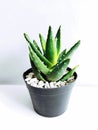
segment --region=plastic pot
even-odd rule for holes
[[[53,117],[58,116],[65,112],[67,108],[71,92],[74,85],[76,78],[77,80],[77,76],[76,71],[74,74],[75,78],[74,82],[71,83],[62,87],[56,88],[37,88],[30,85],[25,82],[30,94],[34,109],[37,113],[43,116],[49,117]],[[32,72],[32,69],[27,70],[25,73],[24,71],[23,78],[25,79],[27,74],[30,72]],[[68,69],[70,69],[69,67]]]

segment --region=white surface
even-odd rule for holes
[[[52,118],[48,118],[40,116],[37,114],[35,112],[32,107],[32,104],[29,95],[28,91],[25,85],[21,86],[13,85],[0,85],[0,130],[45,130],[53,130],[51,129],[58,130],[98,130],[98,87],[96,86],[78,86],[73,88],[73,91],[70,100],[69,106],[66,112],[62,115],[58,117]]]

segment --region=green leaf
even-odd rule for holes
[[[45,54],[46,48],[46,42],[44,38],[40,33],[39,36],[41,44],[43,51],[44,55]]]
[[[27,42],[31,47],[32,48],[36,47],[40,52],[41,54],[41,51],[36,41],[35,40],[31,41],[31,40],[27,34],[25,33],[24,32],[24,36]]]
[[[46,81],[41,74],[41,73],[34,64],[34,62],[32,58],[30,57],[32,57],[30,53],[29,55],[30,61],[31,62],[32,70],[35,75],[37,78],[37,79],[41,80],[45,82]]]
[[[70,57],[73,53],[79,46],[80,44],[80,40],[76,43],[75,44],[75,45],[71,47],[69,51],[66,53],[65,57],[66,59]]]
[[[29,47],[31,58],[34,62],[34,64],[38,70],[42,72],[43,74],[47,75],[50,71],[47,67],[36,54],[31,48],[32,47]]]
[[[42,55],[38,48],[37,44],[35,40],[32,41],[34,42],[32,42],[27,34],[24,34],[25,38],[29,44],[29,45],[32,49],[38,56],[45,64],[46,65],[48,66],[46,67],[51,67],[52,65],[52,64],[49,60],[45,58],[46,57]]]
[[[56,42],[57,54],[59,57],[61,46],[61,26],[60,26],[57,32],[56,37],[55,37],[57,41]]]
[[[52,35],[52,29],[50,25],[49,27],[48,34],[46,44],[46,54],[45,55],[50,62],[54,65],[57,63],[57,57],[58,59],[57,54],[56,43]]]
[[[60,53],[57,63],[58,61],[58,63],[61,62],[65,57],[66,53],[66,49],[64,50]]]
[[[53,70],[52,69],[52,73],[51,71],[47,76],[47,79],[50,81],[58,81],[60,78],[61,80],[61,78],[65,73],[65,71],[70,61],[70,59],[68,59],[64,60],[63,62],[61,62],[55,66]]]
[[[71,56],[74,52],[79,46],[80,44],[80,39],[75,45],[74,43],[74,47],[73,45],[67,53],[66,50],[66,49],[61,53],[59,59],[58,57],[58,62],[63,61],[66,59],[70,58]]]
[[[65,74],[61,80],[62,81],[68,80],[74,73],[75,71],[79,66],[79,65],[75,66],[74,68],[67,72],[67,74]]]
[[[35,45],[33,46],[41,53],[42,53],[36,41],[34,40],[33,39],[33,43],[31,43]],[[33,45],[30,46],[32,47]]]

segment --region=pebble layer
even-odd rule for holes
[[[61,87],[70,83],[74,81],[74,76],[70,77],[67,81],[61,82],[63,81],[53,82],[47,82],[39,81],[34,75],[34,73],[30,72],[27,76],[26,74],[25,82],[26,80],[27,84],[29,84],[34,87],[41,88],[56,88]]]

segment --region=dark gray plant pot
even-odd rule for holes
[[[71,92],[74,85],[75,81],[74,82],[62,87],[58,88],[36,88],[31,86],[25,82],[30,94],[34,109],[37,113],[43,116],[49,117],[53,117],[58,116],[65,112],[65,111],[67,108]],[[25,72],[24,72],[23,77],[25,80],[26,75],[30,72],[32,72],[32,70],[30,69],[28,70]],[[77,75],[75,71],[74,76],[75,76],[75,80],[77,79]],[[70,69],[69,67],[68,69]]]

